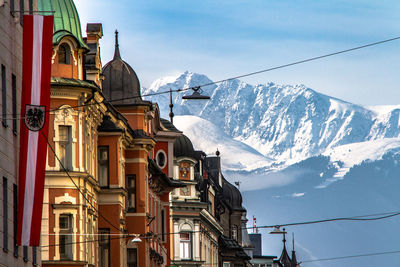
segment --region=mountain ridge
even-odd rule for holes
[[[396,138],[400,136],[400,111],[399,106],[374,108],[357,105],[318,92],[304,85],[280,85],[272,82],[264,84],[252,85],[236,79],[207,86],[203,88],[204,93],[211,96],[210,101],[186,101],[181,99],[181,94],[173,94],[174,111],[175,115],[195,115],[212,122],[220,127],[227,135],[252,147],[265,156],[271,158],[279,163],[291,164],[312,156],[321,154],[337,146],[385,138]],[[186,71],[176,77],[161,78],[153,82],[151,86],[142,92],[145,94],[192,87],[213,82],[205,75]],[[162,116],[168,114],[169,94],[153,96],[150,100],[159,104]],[[186,95],[192,93],[188,91]]]

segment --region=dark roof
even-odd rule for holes
[[[223,180],[223,187],[222,185],[223,191],[223,195],[225,203],[233,210],[243,211],[245,210],[242,206],[242,197],[240,192],[237,187],[228,182],[224,177]]]
[[[184,187],[188,186],[186,184],[178,180],[175,180],[169,177],[165,174],[164,174],[162,170],[157,164],[154,159],[149,159],[149,168],[150,172],[154,175],[156,175],[162,179],[166,187],[171,188],[175,188]]]
[[[102,31],[102,24],[100,23],[87,23],[86,30],[87,33],[100,33],[101,35]]]
[[[219,157],[211,156],[213,157],[208,156],[207,158],[206,156],[204,163],[204,167],[207,173],[209,179],[210,178],[217,186],[219,183],[219,175],[221,171],[220,157],[219,159]]]
[[[292,262],[287,252],[285,243],[286,241],[285,237],[284,235],[283,244],[284,242],[283,247],[282,253],[279,259],[279,262],[282,267],[292,267]]]
[[[168,130],[172,132],[176,132],[180,133],[182,131],[180,131],[168,120],[161,118],[160,117],[161,124]]]
[[[174,146],[174,157],[187,156],[192,156],[195,150],[194,151],[193,145],[189,138],[184,134],[175,139],[173,146]]]
[[[141,97],[140,86],[139,80],[135,72],[129,64],[122,60],[119,49],[118,38],[118,33],[116,30],[115,41],[115,49],[114,58],[103,67],[103,74],[105,78],[102,83],[102,89],[105,96],[107,100],[112,101],[114,105],[120,105],[141,104],[148,103],[148,101],[143,101]],[[123,99],[125,100],[115,101],[113,100]]]
[[[69,78],[55,77],[51,77],[51,86],[63,86],[78,87],[82,87],[95,90],[97,91],[99,89],[97,85],[93,82],[91,81],[87,81],[76,79]]]
[[[243,247],[240,246],[236,240],[226,237],[228,236],[220,235],[219,238],[219,246],[225,251],[234,251],[236,256],[237,257],[238,257],[245,260],[249,260],[251,259],[245,252],[243,248]]]
[[[98,127],[98,131],[103,132],[123,132],[123,129],[119,128],[112,122],[110,117],[106,115],[103,118],[102,124]]]

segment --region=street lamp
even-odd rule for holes
[[[192,95],[183,96],[182,99],[187,100],[209,100],[210,98],[210,96],[205,95],[201,95],[201,93],[202,91],[200,86],[195,87],[191,88],[194,91]]]

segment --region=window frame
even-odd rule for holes
[[[179,240],[180,256],[181,260],[192,260],[193,258],[193,239],[192,234],[191,232],[183,231],[179,233]],[[185,246],[188,246],[188,251],[189,255],[186,257],[184,249],[185,249]],[[182,240],[182,235],[188,235],[188,240]],[[183,246],[183,250],[182,248]]]
[[[58,125],[58,145],[59,149],[58,153],[57,153],[61,163],[60,164],[60,169],[63,170],[61,164],[63,165],[66,170],[71,171],[73,168],[73,157],[72,153],[73,153],[72,148],[73,144],[72,139],[72,126],[70,125]],[[61,129],[64,128],[68,131],[67,132],[66,139],[61,139]],[[61,158],[61,151],[64,150],[64,154],[65,154],[63,158]]]
[[[99,256],[98,254],[99,260],[99,267],[109,267],[111,266],[111,262],[110,258],[111,254],[110,237],[110,229],[108,228],[99,228],[98,233],[100,234],[104,234],[99,236]],[[107,250],[107,254],[108,261],[104,266],[102,263],[102,258],[101,258],[103,254],[102,252],[103,250]],[[105,243],[103,242],[106,241]]]
[[[126,189],[128,193],[128,195],[126,201],[126,206],[127,212],[136,212],[137,208],[137,181],[136,174],[130,174],[126,175]],[[132,207],[129,200],[132,196],[133,193],[134,195],[134,206]],[[130,186],[130,181],[133,180],[134,180],[134,186]]]
[[[71,65],[71,55],[72,51],[70,46],[69,44],[64,42],[59,45],[57,53],[58,59],[58,63],[61,64],[67,65]],[[60,57],[60,55],[63,55],[63,57]]]
[[[13,184],[13,218],[14,222],[13,227],[13,241],[14,257],[16,257],[17,258],[19,254],[19,247],[17,244],[17,240],[18,222],[18,186],[15,184]]]
[[[138,249],[136,248],[127,248],[127,267],[137,267],[138,265]],[[135,254],[136,254],[136,262],[129,262],[129,253],[132,252]],[[136,264],[132,266],[130,264]]]
[[[1,65],[1,76],[2,102],[2,122],[3,126],[7,128],[8,126],[6,117],[7,115],[7,92],[6,73],[6,66],[2,64]]]
[[[73,260],[74,256],[74,248],[72,243],[73,223],[73,214],[67,213],[63,213],[59,215],[58,228],[59,226],[59,247],[58,245],[60,260]],[[61,221],[62,217],[67,217],[68,225],[69,226],[65,228],[61,228]],[[63,245],[61,239],[65,237],[65,242]],[[62,254],[62,249],[64,249],[64,251]]]
[[[110,154],[109,151],[109,146],[98,146],[98,178],[99,184],[101,188],[109,188],[110,184],[110,162],[109,158]],[[106,175],[106,181],[105,185],[102,185],[101,180],[100,173],[100,166],[102,166],[105,165],[107,170]],[[105,149],[107,154],[107,159],[105,160],[101,160],[101,150],[104,149]]]
[[[12,119],[13,117],[12,124],[12,128],[14,135],[17,135],[17,84],[16,77],[13,73],[12,75]]]
[[[3,192],[3,251],[7,253],[8,251],[8,182],[7,178],[3,176],[3,182],[2,186]]]

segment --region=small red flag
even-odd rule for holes
[[[17,244],[24,246],[39,246],[42,214],[47,142],[40,132],[41,131],[48,135],[48,122],[46,113],[49,109],[50,99],[51,62],[52,46],[53,24],[53,16],[24,15],[23,40],[23,71],[21,105],[21,114],[24,114],[24,120],[21,120],[20,127],[19,183],[18,210],[18,227]]]

